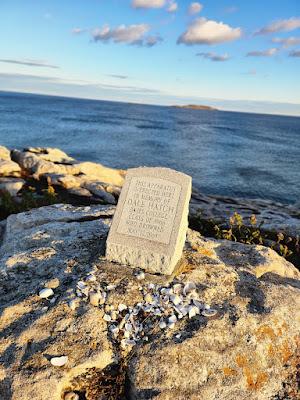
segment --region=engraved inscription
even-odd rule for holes
[[[169,244],[181,190],[181,186],[175,183],[164,179],[149,177],[132,177],[123,207],[119,224],[117,230],[118,233],[155,241],[165,244]]]

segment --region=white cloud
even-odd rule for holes
[[[171,2],[168,7],[167,10],[167,11],[171,13],[172,12],[176,12],[178,8],[178,4],[175,2]]]
[[[292,18],[280,20],[275,21],[268,25],[255,32],[256,35],[263,35],[277,32],[286,31],[291,31],[300,28],[300,18],[298,17],[292,17]]]
[[[146,24],[140,24],[138,25],[121,25],[113,29],[110,28],[109,25],[104,25],[101,29],[97,28],[93,31],[92,35],[95,42],[96,41],[107,42],[112,41],[115,43],[125,43],[125,44],[148,47],[152,47],[164,40],[158,35],[144,36],[150,30],[150,26]]]
[[[279,49],[277,48],[272,48],[262,51],[252,51],[247,53],[247,56],[258,57],[271,57],[276,54],[278,53]]]
[[[144,36],[150,29],[149,25],[145,24],[141,24],[137,25],[131,25],[127,26],[125,25],[121,25],[113,29],[110,28],[109,25],[104,25],[101,29],[97,28],[93,31],[92,35],[94,40],[96,41],[109,42],[110,40],[116,43],[139,44],[144,38]]]
[[[283,45],[283,47],[288,48],[286,47],[294,46],[300,44],[300,37],[290,37],[286,38],[273,38],[272,41],[274,43],[278,43]]]
[[[165,6],[166,0],[132,0],[132,7],[137,8],[161,8]]]
[[[209,45],[231,41],[235,40],[241,37],[242,33],[241,28],[233,28],[226,24],[212,20],[208,20],[205,18],[198,18],[189,25],[187,30],[178,38],[177,42],[178,44],[183,43],[187,45],[205,44]]]
[[[300,50],[296,50],[292,51],[289,53],[289,57],[300,57]]]
[[[71,32],[76,35],[76,34],[80,34],[87,31],[85,30],[87,29],[80,28],[76,27],[78,28],[73,28]]]
[[[204,57],[202,58],[208,59],[215,62],[223,62],[229,60],[230,58],[228,54],[219,55],[215,53],[211,52],[201,52],[203,53],[198,53],[197,56]]]
[[[198,13],[203,9],[203,5],[198,2],[195,2],[191,3],[189,7],[188,12],[190,15],[194,15]]]
[[[26,59],[0,59],[1,64],[2,63],[15,64],[33,67],[41,67],[45,68],[58,69],[59,67],[55,65],[50,64],[47,62],[42,60]]]

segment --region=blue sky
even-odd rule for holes
[[[0,27],[0,90],[7,90],[89,98],[156,104],[173,104],[202,103],[230,110],[300,115],[300,0],[251,0],[203,0],[196,2],[179,0],[1,0],[0,5],[1,22]]]

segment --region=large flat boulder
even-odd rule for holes
[[[20,167],[17,163],[10,160],[1,160],[0,158],[0,176],[12,176],[19,175],[20,171],[21,173],[21,169]]]
[[[126,266],[108,262],[104,257],[106,239],[114,210],[113,206],[74,207],[67,205],[54,205],[10,216],[5,223],[0,250],[0,394],[1,400],[60,400],[72,393],[88,400],[109,398],[146,399],[268,400],[299,399],[300,391],[297,383],[300,339],[300,273],[295,267],[273,251],[262,246],[255,246],[205,238],[195,231],[189,230],[180,268],[169,278],[143,273]],[[53,357],[66,357],[62,366],[54,366]],[[108,372],[112,366],[118,366],[118,374],[112,375]],[[189,309],[186,315],[177,312],[178,307]],[[140,338],[133,341],[133,334]]]
[[[4,146],[0,146],[0,160],[11,160],[10,155],[10,150],[8,149]]]

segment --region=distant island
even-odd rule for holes
[[[180,108],[189,109],[200,110],[217,111],[219,110],[215,108],[210,106],[200,105],[195,105],[192,104],[188,105],[176,105],[171,107]]]

